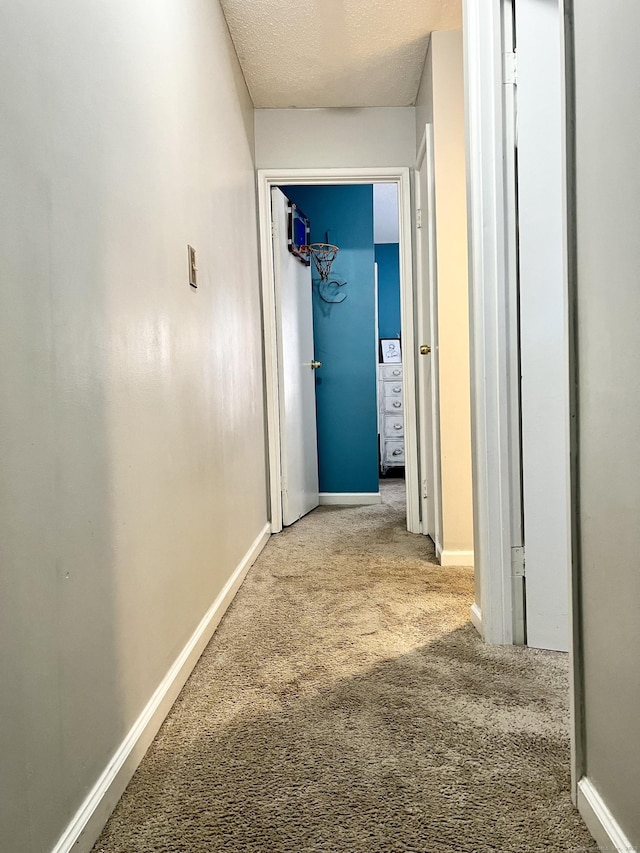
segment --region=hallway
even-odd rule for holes
[[[593,845],[569,798],[568,686],[565,655],[519,648],[484,646],[467,619],[473,598],[473,573],[467,568],[442,569],[435,564],[427,540],[405,531],[403,482],[382,482],[383,505],[354,508],[322,507],[271,540],[243,585],[97,843],[94,853],[216,853],[267,853],[409,851],[424,853],[567,851]]]

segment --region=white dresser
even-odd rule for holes
[[[391,467],[403,467],[405,463],[404,434],[404,415],[402,381],[403,370],[401,364],[378,364],[378,383],[379,429],[381,469],[383,475]]]

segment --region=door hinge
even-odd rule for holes
[[[517,58],[515,52],[508,52],[503,55],[503,84],[508,85],[517,85]]]
[[[521,578],[525,577],[525,551],[524,546],[511,547],[511,575],[515,578]]]
[[[416,211],[416,226],[419,230],[422,226],[422,211],[419,207]]]
[[[425,478],[422,483],[422,498],[426,500],[429,496],[428,487],[428,482]]]

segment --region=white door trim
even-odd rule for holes
[[[486,641],[495,644],[512,644],[515,639],[511,550],[514,545],[512,523],[519,495],[514,494],[512,447],[515,438],[512,427],[512,377],[510,371],[515,345],[509,298],[513,286],[508,239],[510,231],[509,188],[504,166],[506,153],[506,114],[503,75],[503,0],[463,0],[468,203],[469,265],[471,332],[471,419],[474,496],[474,533],[475,563],[480,582],[476,592],[476,608],[482,613],[482,632]]]
[[[403,354],[403,394],[405,413],[405,469],[407,504],[407,527],[410,532],[420,533],[419,479],[416,395],[416,362],[414,322],[413,264],[411,230],[410,170],[406,167],[368,169],[265,169],[257,171],[262,292],[263,322],[270,509],[271,527],[273,533],[282,530],[280,435],[277,368],[276,318],[271,226],[270,191],[273,186],[297,185],[366,184],[381,182],[395,183],[398,189],[402,344]]]

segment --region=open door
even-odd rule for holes
[[[569,569],[571,560],[569,459],[570,409],[568,318],[565,270],[564,160],[561,39],[562,10],[558,0],[515,0],[515,19],[517,54],[517,151],[520,363],[521,389],[522,483],[525,540],[526,640],[530,647],[567,651],[569,647]]]
[[[279,401],[282,508],[284,527],[292,524],[319,504],[315,384],[315,370],[318,365],[314,358],[312,301],[312,285],[310,268],[288,250],[288,217],[289,201],[280,189],[272,188],[271,193],[278,363],[278,397]]]
[[[417,328],[419,349],[418,362],[418,400],[420,489],[422,532],[433,539],[438,560],[442,551],[440,445],[438,369],[437,276],[436,258],[434,177],[433,156],[433,126],[427,123],[418,158],[415,177],[417,266],[416,273]]]

